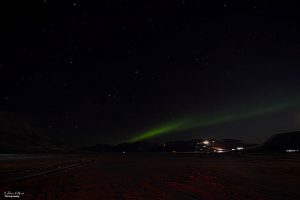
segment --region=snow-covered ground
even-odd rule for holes
[[[8,181],[2,184],[2,193],[9,190],[25,192],[21,199],[80,199],[99,200],[120,199],[150,199],[169,200],[174,199],[183,200],[202,199],[251,200],[268,200],[273,199],[277,200],[300,199],[300,158],[299,154],[257,155],[212,155],[186,154],[166,154],[162,153],[154,154],[149,153],[133,154],[128,153],[123,155],[119,154],[95,155],[71,155],[55,157],[8,161],[0,160],[0,177]],[[29,176],[27,179],[14,181],[11,177],[15,177]],[[49,170],[54,173],[41,173]],[[31,174],[39,174],[30,178]]]

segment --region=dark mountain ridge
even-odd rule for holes
[[[0,153],[35,153],[58,152],[64,152],[69,151],[72,149],[64,144],[44,136],[37,126],[34,124],[30,118],[13,113],[6,112],[0,111]]]

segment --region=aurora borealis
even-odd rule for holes
[[[221,124],[232,121],[237,121],[242,119],[249,118],[257,116],[264,115],[280,111],[300,104],[299,98],[295,98],[297,99],[287,100],[280,104],[272,104],[261,106],[252,106],[252,109],[245,110],[238,112],[234,112],[222,114],[216,114],[213,116],[206,116],[199,117],[187,118],[183,120],[179,120],[176,124],[175,122],[166,124],[150,130],[131,138],[128,142],[137,142],[142,140],[149,139],[167,134],[175,133],[180,131],[184,131],[192,129],[200,129],[204,127]]]
[[[181,122],[177,122],[179,123],[171,123],[148,131],[129,140],[129,142],[136,142],[142,140],[147,139],[161,135],[180,130],[184,127],[185,127],[186,124]]]

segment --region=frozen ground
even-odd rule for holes
[[[0,159],[0,170],[1,198],[5,199],[3,195],[4,191],[19,191],[25,193],[18,199],[73,200],[94,200],[108,200],[112,199],[121,200],[137,200],[141,199],[158,200],[197,200],[225,199],[230,200],[279,200],[300,199],[300,154],[262,155],[225,155],[173,154],[156,153],[130,154],[122,155],[118,154],[96,155],[39,156],[35,159],[25,155],[23,159]]]

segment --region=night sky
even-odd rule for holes
[[[104,143],[132,142],[147,139],[158,142],[181,139],[189,139],[205,137],[242,139],[248,142],[261,142],[274,133],[296,130],[300,130],[300,25],[297,7],[290,5],[285,5],[271,1],[202,1],[198,0],[148,1],[103,0],[99,1],[38,0],[17,2],[13,1],[11,5],[1,6],[0,71],[0,110],[25,115],[33,119],[41,127],[42,133],[70,144],[81,145]]]

